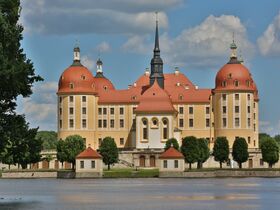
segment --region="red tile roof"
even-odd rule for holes
[[[99,153],[90,147],[87,148],[87,149],[82,152],[78,155],[77,154],[76,159],[101,159],[102,157]]]
[[[174,148],[172,147],[169,148],[169,149],[162,153],[159,157],[161,159],[184,159],[184,158],[183,154]]]

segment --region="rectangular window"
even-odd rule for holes
[[[105,120],[107,119],[103,120],[103,128],[107,128],[107,120]]]
[[[227,107],[225,106],[222,107],[223,111],[223,114],[226,114],[227,112]]]
[[[71,107],[69,109],[69,114],[72,115],[74,114],[74,109],[75,108]]]
[[[251,118],[249,118],[248,117],[247,122],[248,127],[251,127]]]
[[[133,107],[133,111],[132,109],[133,114],[135,114],[136,107]]]
[[[62,103],[62,97],[59,97],[59,102]]]
[[[69,96],[69,102],[73,102],[74,98],[73,100],[73,96]]]
[[[250,101],[250,97],[251,98],[249,93],[247,96],[247,100]]]
[[[102,115],[102,108],[98,108],[98,114],[101,115]]]
[[[107,108],[103,108],[103,115],[107,115]]]
[[[83,169],[84,167],[84,161],[80,161],[80,168]]]
[[[83,119],[82,122],[82,127],[85,128],[87,127],[87,124],[86,119]]]
[[[163,167],[165,168],[169,167],[167,165],[167,160],[164,160],[163,163]]]
[[[226,101],[226,94],[222,94],[222,100],[225,101]]]
[[[179,167],[178,160],[174,160],[174,168],[178,168]]]
[[[250,106],[247,106],[247,112],[250,113],[251,113],[251,109]]]
[[[102,120],[98,120],[98,127],[101,128],[102,128]]]
[[[193,107],[189,107],[189,114],[193,114]]]
[[[193,127],[194,125],[193,119],[189,119],[189,127]]]
[[[120,119],[120,128],[124,128],[124,120],[122,119]]]
[[[60,125],[60,128],[62,128],[62,120],[59,121]]]
[[[86,96],[82,96],[82,102],[86,102]]]
[[[255,113],[253,115],[255,121],[256,117],[256,114]]]
[[[235,113],[239,113],[239,106],[235,106]]]
[[[69,127],[72,128],[74,127],[74,121],[75,120],[71,119],[69,121]]]
[[[95,167],[95,161],[91,161],[91,168],[94,169]]]
[[[256,103],[254,102],[253,104],[253,108],[256,108]]]
[[[248,137],[248,144],[252,143],[251,142],[251,137]]]
[[[124,138],[120,138],[120,145],[124,145]]]
[[[98,145],[100,146],[102,142],[102,138],[98,138]]]
[[[239,118],[235,118],[235,127],[239,127],[240,123]]]
[[[84,114],[85,116],[86,112],[86,107],[83,107],[82,110],[82,114]]]
[[[260,166],[263,166],[264,164],[264,163],[263,159],[260,159]]]
[[[225,118],[223,118],[223,127],[227,127],[227,119]]]
[[[179,127],[184,127],[184,120],[183,119],[179,119]]]
[[[120,115],[123,115],[124,113],[124,108],[122,107],[121,106],[119,112],[120,110]]]
[[[182,114],[184,113],[184,108],[183,107],[179,107],[179,113]]]
[[[114,119],[111,119],[110,122],[110,128],[114,128]]]
[[[239,100],[239,94],[235,94],[235,100]]]
[[[206,114],[210,114],[210,107],[206,107]]]
[[[253,127],[254,127],[254,131],[256,131],[256,124],[254,124]]]
[[[114,115],[114,108],[110,108],[110,114],[113,115]]]
[[[59,108],[59,114],[62,115],[62,108]]]
[[[210,119],[208,117],[206,120],[206,127],[210,127]]]

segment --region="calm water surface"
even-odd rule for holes
[[[26,209],[30,210],[35,209],[41,210],[62,209],[75,209],[106,210],[110,209],[121,210],[159,209],[168,210],[176,209],[193,210],[203,210],[207,209],[212,210],[239,209],[243,210],[260,209],[280,209],[280,178],[227,178],[225,179],[94,179],[72,180],[46,179],[20,179],[12,180],[0,179],[0,210],[13,209]]]

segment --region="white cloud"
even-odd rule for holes
[[[111,47],[108,42],[103,41],[103,42],[100,43],[96,48],[97,51],[101,53],[107,52],[111,51]]]
[[[279,13],[274,19],[272,23],[270,24],[269,25],[266,30],[261,37],[259,37],[257,41],[259,49],[262,55],[280,55],[280,11]]]
[[[56,116],[57,110],[57,98],[56,94],[57,88],[57,82],[45,82],[41,83],[37,83],[33,89],[33,95],[29,98],[23,98],[18,99],[19,108],[17,108],[17,112],[25,115],[27,120],[30,124],[30,127],[40,127],[40,130],[56,130],[57,128]]]
[[[222,62],[226,62],[230,53],[229,46],[232,41],[233,31],[235,35],[235,40],[239,48],[246,59],[249,59],[253,54],[255,50],[253,44],[248,40],[246,28],[241,22],[239,18],[231,15],[224,15],[217,17],[210,15],[202,23],[195,27],[183,30],[176,38],[172,38],[165,32],[160,38],[160,46],[164,61],[169,64],[175,66],[193,67],[210,68],[214,66],[220,66]],[[151,51],[151,45],[146,37],[133,36],[128,39],[128,41],[121,47],[127,51],[131,50],[133,52],[142,53],[146,53],[146,50]]]
[[[26,0],[22,2],[22,10],[21,21],[28,33],[56,34],[60,35],[69,34],[96,33],[115,33],[126,34],[145,33],[150,31],[154,28],[150,21],[154,21],[155,17],[154,11],[158,10],[162,24],[161,22],[162,27],[166,28],[168,24],[168,20],[165,12],[169,9],[183,4],[183,0],[140,0],[108,0],[104,1],[96,0],[82,0],[78,1],[74,0]]]
[[[82,56],[81,59],[81,63],[86,67],[91,70],[94,70],[95,66],[95,62],[94,60],[89,57],[91,56],[86,55],[84,56]]]
[[[280,120],[279,120],[275,123],[268,121],[259,121],[260,133],[266,133],[272,136],[274,136],[280,134]]]

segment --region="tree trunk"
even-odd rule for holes
[[[220,169],[222,169],[222,162],[220,160]]]
[[[75,170],[75,163],[72,163],[72,170]]]
[[[191,170],[192,169],[191,164],[190,162],[189,164],[189,169]]]
[[[110,170],[110,164],[108,164],[108,170]]]
[[[10,171],[10,163],[8,166],[8,167]]]
[[[273,164],[272,166],[272,163],[269,163],[269,168],[272,168]]]
[[[242,163],[238,163],[239,165],[239,169],[242,169]]]

